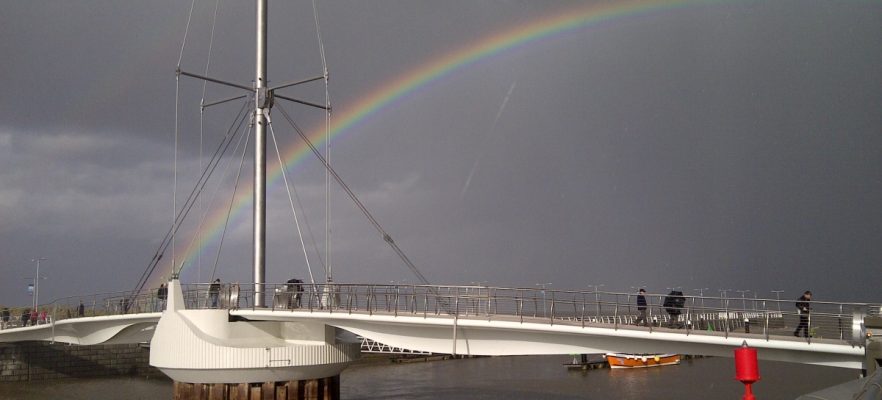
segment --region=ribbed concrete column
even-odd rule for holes
[[[360,342],[339,337],[337,329],[314,321],[297,322],[264,320],[231,320],[228,310],[185,310],[180,283],[174,280],[169,283],[168,305],[155,329],[151,342],[150,363],[174,380],[174,399],[189,400],[223,400],[234,399],[263,400],[286,399],[339,400],[339,373],[350,363],[360,357]]]

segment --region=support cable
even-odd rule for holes
[[[245,155],[247,151],[248,144],[254,124],[254,114],[248,113],[252,115],[248,130],[246,136],[245,143],[242,147],[242,153],[232,193],[221,236],[217,250],[210,281],[214,280],[216,273],[223,244],[228,227],[230,217],[232,213],[232,209],[234,204],[238,187],[240,181],[242,168],[244,164]]]
[[[139,293],[143,288],[149,278],[161,260],[171,241],[171,238],[180,225],[178,224],[170,228],[166,233],[153,257],[139,280],[134,292]],[[200,184],[196,185],[188,198],[187,205],[178,214],[178,221],[185,219],[192,207],[192,200],[204,187],[207,182],[207,176],[211,175],[216,167],[223,153],[225,153],[232,139],[231,136],[224,147],[223,141],[219,146],[217,151],[223,150],[222,154],[215,154],[216,158],[213,157],[214,164],[209,163],[210,170],[206,169],[203,173],[205,177]],[[172,266],[172,272],[174,272],[174,263]],[[236,126],[235,121],[231,129]]]
[[[317,37],[324,76],[326,112],[325,117],[326,138],[325,143],[325,159],[329,166],[331,161],[330,147],[331,143],[330,138],[330,129],[331,107],[329,92],[329,75],[320,28],[316,0],[312,0],[312,4]],[[326,168],[325,181],[325,254],[324,261],[326,277],[326,282],[330,284],[333,280],[332,265],[330,255],[331,244],[330,239],[330,216],[331,212],[330,203],[330,184],[331,176]]]
[[[248,114],[246,112],[249,102],[245,101],[240,109],[239,113],[233,121],[222,140],[219,144],[214,153],[211,160],[207,166],[203,171],[199,181],[194,187],[184,204],[191,204],[193,199],[202,189],[205,185],[209,177],[213,172],[222,156],[227,150],[235,134]],[[146,269],[142,274],[137,283],[134,292],[139,293],[143,288],[149,278],[161,260],[172,240],[171,239],[174,233],[178,228],[178,224],[173,224],[167,231]],[[180,210],[176,216],[176,221],[184,220],[189,212],[191,206],[185,206]],[[174,271],[174,263],[172,269]]]
[[[218,197],[218,194],[221,188],[220,182],[224,182],[229,173],[231,167],[233,163],[232,161],[227,162],[223,172],[218,180],[218,185],[214,187],[214,190],[211,195],[208,207],[209,210],[214,208],[215,201]],[[233,149],[231,153],[236,154],[238,153],[238,149],[242,146],[242,142],[246,135],[238,135],[239,137],[236,145]],[[246,113],[242,117],[236,129],[237,131],[242,128],[244,121],[247,117],[251,117],[253,120],[253,115]],[[189,244],[186,250],[187,255],[196,241],[198,235],[194,235]],[[209,217],[207,213],[200,215],[199,227],[203,226],[206,218]],[[213,280],[214,275],[213,273],[209,282]],[[184,266],[182,262],[180,269],[183,269]],[[200,242],[200,248],[201,246],[201,240]]]
[[[180,68],[182,62],[183,52],[184,52],[188,36],[191,22],[196,0],[192,0],[190,8],[188,15],[187,22],[185,29],[184,37],[182,41],[178,62],[177,63],[177,67]]]
[[[298,235],[311,283],[316,291],[317,289],[316,284],[310,263],[309,258],[305,244],[297,213],[295,208],[291,191],[291,186],[288,180],[285,166],[282,160],[274,132],[272,121],[268,112],[265,109],[264,113],[277,156],[288,197]]]
[[[176,76],[175,101],[175,117],[174,140],[174,173],[173,184],[172,237],[172,260],[173,266],[176,261],[175,240],[175,233],[177,230],[177,207],[176,202],[178,173],[177,172],[178,150],[180,94],[179,76]],[[195,0],[192,0],[185,29],[184,37],[182,41],[181,48],[177,65],[178,71],[181,65],[183,54],[188,36],[193,12],[195,5]]]
[[[199,148],[199,170],[202,170],[204,127],[205,95],[207,88],[207,81],[203,81],[202,95],[200,101]],[[216,0],[215,8],[212,21],[205,68],[204,75],[208,76],[209,72],[213,45],[214,36],[220,0]],[[201,197],[198,206],[199,215],[202,215],[198,226],[196,238],[201,244],[202,240],[202,223],[204,220],[204,214]],[[201,282],[201,260],[202,256],[201,252],[197,256],[197,282]]]
[[[191,192],[192,200],[188,197],[189,202],[187,208],[187,212],[181,215],[179,219],[182,221],[186,218],[202,192],[207,184],[209,178],[220,164],[221,159],[219,156],[214,162],[210,171],[198,187],[198,190]],[[244,123],[245,120],[249,118],[250,113],[244,112],[237,119],[238,123],[234,125],[235,129],[234,132],[238,132]],[[180,273],[185,264],[186,260],[183,260],[179,266],[173,265],[172,268],[173,273]],[[234,133],[226,143],[222,154],[226,154],[226,152],[236,135]],[[242,136],[239,136],[239,140],[233,152],[239,148],[242,140]],[[190,244],[187,248],[188,253],[193,243],[192,239]],[[215,195],[220,187],[218,185],[215,189]],[[242,110],[247,110],[247,104],[244,105]]]
[[[338,184],[345,192],[383,238],[417,278],[423,285],[431,285],[425,277],[417,268],[415,265],[397,245],[392,238],[382,227],[369,211],[357,197],[321,154],[307,136],[280,105],[277,105],[278,109],[308,146],[313,153],[320,161]]]
[[[177,220],[178,212],[176,204],[177,194],[177,174],[178,145],[179,125],[180,81],[179,76],[176,76],[175,99],[175,116],[174,141],[173,184],[173,202],[171,236],[172,256],[172,265],[176,264],[175,233],[177,230],[178,218]]]

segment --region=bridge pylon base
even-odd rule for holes
[[[173,399],[178,400],[251,400],[274,399],[303,400],[340,400],[340,379],[339,375],[329,377],[316,379],[295,380],[276,382],[238,383],[189,383],[175,381],[173,387]]]

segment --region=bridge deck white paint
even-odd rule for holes
[[[861,369],[865,349],[838,340],[816,339],[809,343],[798,338],[774,337],[767,341],[762,334],[729,333],[728,337],[722,332],[688,331],[677,329],[654,328],[651,333],[647,327],[621,326],[617,329],[607,324],[586,324],[584,328],[579,322],[556,322],[552,326],[547,318],[524,318],[522,323],[518,317],[468,318],[440,315],[398,315],[381,313],[310,311],[237,310],[230,313],[250,320],[317,320],[391,346],[438,353],[453,353],[475,355],[511,355],[619,352],[699,354],[731,357],[734,349],[746,340],[750,346],[759,348],[759,357],[764,359]],[[456,330],[454,347],[454,325]]]

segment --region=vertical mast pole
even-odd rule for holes
[[[267,57],[267,0],[256,0],[256,69],[255,86],[256,90],[255,119],[256,123],[255,138],[253,224],[254,306],[259,307],[265,307],[264,287],[265,279],[266,197],[266,120],[264,112],[271,107],[267,93],[266,65]]]

